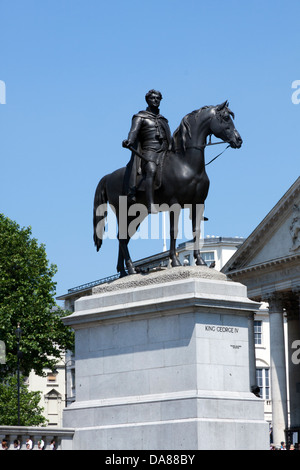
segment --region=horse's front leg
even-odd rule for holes
[[[201,223],[202,218],[203,220],[204,208],[204,204],[194,204],[191,209],[192,213],[192,224],[193,236],[194,252],[193,252],[195,260],[195,264],[198,265],[206,265],[206,264],[202,257],[201,258],[200,247],[200,241],[201,229],[200,231]]]
[[[181,266],[181,264],[176,254],[176,241],[178,233],[178,222],[180,210],[180,208],[170,209],[170,250],[169,257],[170,255],[171,263],[172,267]]]
[[[129,252],[128,248],[128,244],[130,240],[129,229],[129,222],[127,208],[127,204],[122,212],[122,207],[119,208],[118,221],[118,228],[119,228],[117,237],[119,242],[119,248],[118,269],[121,276],[126,275],[125,266],[127,269],[128,274],[136,274],[136,271],[132,262]]]
[[[126,232],[123,226],[120,227],[120,223],[118,220],[119,224],[118,240],[119,242],[119,251],[118,264],[117,268],[120,273],[121,276],[127,275],[124,267],[124,263],[125,265],[129,274],[136,274],[136,271],[133,264],[129,254],[128,245],[130,238],[128,234],[128,227],[126,227]]]
[[[136,274],[136,271],[133,264],[129,254],[128,245],[129,240],[119,240],[119,242],[120,250],[122,251],[122,255],[127,269],[128,274]]]

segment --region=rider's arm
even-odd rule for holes
[[[140,131],[142,124],[143,119],[139,116],[134,116],[133,115],[131,128],[128,135],[128,145],[134,145],[135,143],[138,139],[138,135]]]

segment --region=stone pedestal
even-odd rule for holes
[[[264,420],[263,401],[250,392],[250,378],[254,375],[249,366],[253,351],[249,351],[249,320],[259,305],[249,300],[244,286],[227,280],[225,275],[206,267],[178,267],[144,275],[134,275],[94,288],[93,295],[81,298],[76,303],[75,312],[63,321],[75,329],[76,381],[76,401],[64,411],[64,426],[75,428],[73,449],[149,450],[218,449],[268,449],[269,443],[268,425]]]

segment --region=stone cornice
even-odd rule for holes
[[[206,267],[180,267],[156,273],[151,273],[146,276],[137,275],[115,281],[111,286],[106,286],[106,290],[98,291],[89,296],[77,300],[75,304],[75,312],[63,319],[64,323],[75,329],[85,328],[88,323],[90,328],[97,322],[113,323],[117,320],[128,321],[172,315],[176,314],[195,313],[213,311],[221,314],[225,311],[238,312],[239,315],[247,315],[258,310],[258,304],[248,299],[246,287],[242,284],[230,281],[224,274]]]
[[[258,301],[266,301],[267,298],[274,295],[281,295],[296,296],[300,289],[300,254],[278,259],[277,259],[235,270],[227,274],[232,280],[243,284],[247,286],[248,294],[249,298]]]
[[[298,265],[300,258],[300,254],[296,254],[287,257],[279,258],[273,260],[269,260],[263,263],[261,263],[240,268],[234,269],[228,272],[227,275],[231,278],[255,271],[260,271],[270,269],[274,270],[274,268],[281,267],[285,268],[286,264],[291,264]]]

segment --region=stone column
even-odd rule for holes
[[[282,300],[277,294],[268,299],[269,305],[270,337],[270,361],[272,410],[273,442],[278,445],[282,441],[286,441],[285,432],[288,423],[287,402],[287,393],[286,370],[284,337],[283,318],[283,311]]]
[[[300,332],[299,309],[299,291],[297,292],[291,292],[288,301],[286,305],[288,322],[288,342],[289,376],[289,388],[290,410],[290,427],[300,427]]]

